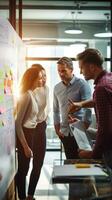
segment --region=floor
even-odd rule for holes
[[[46,154],[43,167],[41,173],[39,181],[36,188],[35,195],[36,196],[34,196],[36,200],[68,200],[69,186],[68,184],[53,184],[52,181],[52,175],[53,167],[54,165],[58,165],[63,164],[63,159],[64,161],[65,157],[64,153],[62,153],[62,162],[60,162],[60,152],[56,152],[52,151],[53,152],[46,152]],[[107,190],[109,193],[109,195],[112,188],[109,189],[107,185],[106,187],[106,190],[102,190],[102,186],[99,185],[99,195],[101,191],[101,195],[102,193],[102,192],[107,195]],[[76,190],[75,191],[81,194],[81,198],[82,197],[82,193],[85,193],[85,187],[83,188],[79,191],[79,186],[78,185],[78,190]],[[28,182],[31,169],[31,166],[27,177],[27,184]],[[105,198],[108,200],[112,200],[112,198]],[[94,189],[93,193],[96,194],[96,192]],[[78,200],[76,199],[78,198],[73,198],[71,199]],[[89,191],[87,187],[86,186],[87,191]],[[86,181],[85,183],[87,184]],[[73,193],[73,188],[72,191]],[[100,199],[102,200],[101,197]],[[32,163],[31,164],[32,166]],[[75,186],[76,188],[76,185]],[[79,197],[78,199],[79,200]]]
[[[35,192],[35,199],[38,200],[68,200],[68,184],[52,184],[52,175],[53,165],[56,164],[60,164],[60,152],[46,152],[46,154],[43,167],[42,169],[40,178]],[[29,173],[27,177],[27,183],[29,179]],[[63,159],[65,159],[64,154],[62,156]],[[30,174],[30,171],[29,172]]]

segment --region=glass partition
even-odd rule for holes
[[[27,58],[31,58],[28,60],[27,61],[27,68],[31,67],[31,65],[35,63],[39,63],[42,64],[46,71],[47,75],[47,84],[49,88],[50,104],[50,110],[48,122],[47,131],[47,149],[51,149],[53,150],[60,149],[60,142],[55,132],[53,124],[53,91],[54,87],[60,80],[59,76],[57,72],[57,61],[60,57],[65,56],[75,58],[76,54],[84,50],[85,48],[80,47],[80,46],[76,48],[74,47],[62,45],[61,46],[39,45],[35,45],[29,46],[31,45],[27,46]],[[74,74],[79,77],[82,78],[83,78],[83,76],[80,72],[77,61],[73,61],[74,65]],[[110,71],[110,61],[104,63],[104,67],[109,71]],[[110,46],[107,46],[106,53],[106,55],[109,59],[110,55]],[[90,86],[93,93],[94,88],[93,81],[89,81]]]

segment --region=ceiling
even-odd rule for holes
[[[111,1],[71,1],[67,0],[63,1],[56,0],[46,1],[40,0],[42,1],[34,0],[23,0],[23,9],[22,13],[23,21],[23,36],[24,40],[30,38],[30,40],[35,41],[45,41],[52,40],[50,41],[61,40],[65,41],[64,40],[69,42],[75,39],[76,40],[80,39],[85,40],[91,39],[95,38],[93,37],[94,33],[99,31],[103,31],[105,26],[106,20],[108,18],[104,15],[108,13],[110,15],[111,15],[110,11],[110,7]],[[65,28],[69,26],[69,25],[73,23],[73,20],[78,22],[83,30],[83,34],[79,35],[69,35],[64,33]],[[7,18],[9,14],[8,9],[8,0],[4,1],[0,0],[0,16]],[[17,10],[17,20],[18,18],[18,8]],[[72,15],[71,12],[75,12]],[[17,2],[16,0],[17,4],[18,6],[18,0]]]
[[[106,19],[104,14],[106,13],[110,13],[110,2],[106,1],[99,2],[93,1],[95,2],[87,1],[45,1],[39,1],[37,0],[33,1],[23,0],[23,19],[26,20],[32,19],[35,20],[47,20],[59,22],[62,21],[68,21],[72,20],[72,16],[70,12],[75,11],[75,15],[77,13],[77,16],[78,20],[104,20]],[[82,13],[78,13],[79,11]]]

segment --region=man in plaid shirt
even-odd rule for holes
[[[79,150],[79,156],[82,158],[101,158],[103,154],[109,157],[110,157],[111,163],[111,167],[112,165],[112,73],[106,72],[103,68],[103,58],[100,52],[96,49],[93,49],[89,48],[84,51],[80,53],[77,55],[77,59],[79,62],[80,71],[84,76],[86,80],[94,79],[95,89],[93,94],[93,98],[92,100],[84,101],[76,103],[77,102],[71,103],[71,104],[69,108],[69,112],[72,112],[77,110],[83,107],[85,108],[88,107],[94,107],[95,109],[96,116],[97,122],[97,130],[96,141],[92,151],[89,151]]]

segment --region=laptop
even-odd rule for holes
[[[82,121],[77,121],[77,122],[70,124],[70,128],[72,133],[75,138],[77,144],[79,148],[79,149],[86,150],[90,150],[91,152],[92,148],[92,143],[88,138],[86,132],[86,130]]]

